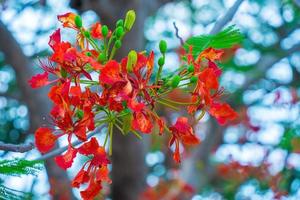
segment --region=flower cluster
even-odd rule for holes
[[[221,125],[235,119],[237,115],[229,105],[220,101],[221,91],[218,79],[222,72],[217,65],[223,52],[209,47],[196,57],[191,54],[192,48],[182,55],[182,65],[172,74],[163,75],[162,71],[165,61],[165,56],[167,49],[166,41],[161,41],[159,47],[161,56],[158,60],[158,71],[154,70],[155,63],[154,52],[147,53],[143,52],[129,51],[128,56],[119,61],[114,59],[116,52],[122,45],[122,41],[127,32],[131,30],[135,20],[135,12],[131,10],[127,12],[125,19],[117,21],[115,29],[111,30],[106,26],[97,22],[89,28],[84,28],[80,16],[70,13],[58,16],[58,20],[62,23],[63,27],[75,30],[77,34],[77,41],[76,46],[62,40],[60,29],[56,30],[50,37],[49,44],[53,52],[46,63],[41,62],[41,66],[45,72],[32,77],[29,82],[32,88],[37,88],[51,84],[52,85],[48,94],[49,98],[54,104],[50,114],[54,127],[41,127],[36,130],[35,137],[36,145],[40,152],[45,153],[53,149],[59,137],[66,136],[68,143],[68,150],[55,158],[57,165],[64,169],[70,168],[76,155],[80,154],[89,158],[71,183],[73,187],[79,187],[83,184],[88,183],[87,188],[81,192],[82,199],[93,199],[100,191],[102,182],[110,183],[108,166],[110,162],[108,158],[111,154],[113,133],[114,127],[125,135],[132,133],[141,139],[140,133],[149,134],[153,132],[155,126],[157,126],[160,134],[171,134],[170,145],[175,144],[174,160],[180,163],[180,143],[187,145],[195,145],[200,143],[186,117],[179,117],[174,125],[168,125],[155,110],[157,103],[176,109],[183,106],[192,117],[198,111],[202,117],[206,111],[217,120]],[[166,95],[179,88],[183,88],[191,98],[188,102],[179,102],[171,99]],[[107,125],[105,141],[98,141],[93,135],[97,132],[95,128]],[[81,142],[79,147],[72,144],[74,138]]]

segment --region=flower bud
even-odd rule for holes
[[[124,30],[122,26],[118,26],[120,27],[117,27],[116,32],[116,37],[119,38],[123,35],[124,31]]]
[[[131,30],[133,25],[134,25],[135,19],[136,19],[136,15],[134,10],[129,10],[126,14],[124,25],[125,31],[127,32]]]
[[[158,61],[158,65],[161,66],[163,66],[165,62],[165,58],[164,57],[160,57]]]
[[[176,88],[179,84],[181,80],[181,77],[179,75],[175,75],[175,77],[174,75],[171,81],[171,86],[174,88]]]
[[[190,78],[190,82],[193,83],[197,82],[198,78],[199,77],[193,76]]]
[[[90,32],[88,31],[84,31],[83,34],[86,38],[90,38],[91,36]]]
[[[75,24],[77,27],[77,28],[81,28],[82,26],[82,20],[80,16],[78,15],[76,15],[74,20]]]
[[[101,32],[103,37],[107,37],[109,30],[107,26],[105,25],[103,25],[101,29]]]
[[[137,61],[137,55],[136,51],[132,50],[131,50],[128,55],[127,65],[126,67],[128,72],[132,72],[133,71],[133,67],[136,65]]]
[[[83,110],[78,109],[76,112],[76,116],[80,119],[82,119],[84,117],[84,113]]]
[[[159,48],[161,53],[164,54],[166,53],[167,49],[167,44],[165,40],[161,40],[159,44]]]
[[[121,19],[117,21],[116,26],[116,27],[123,26],[124,22],[123,19]]]
[[[189,71],[187,72],[191,72],[189,73],[194,72],[194,67],[195,66],[191,65],[189,66],[188,66],[187,70]]]
[[[65,78],[66,78],[68,74],[67,75],[67,71],[63,68],[61,68],[60,72],[62,77]]]
[[[106,58],[105,53],[101,52],[103,53],[100,53],[98,57],[98,61],[103,62],[107,59]]]
[[[115,48],[119,49],[122,45],[122,42],[119,40],[118,39],[115,43]]]
[[[90,52],[86,52],[85,55],[91,57],[92,55],[92,53]]]

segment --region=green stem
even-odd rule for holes
[[[159,67],[155,81],[155,85],[157,85],[159,80],[160,80],[161,73],[163,68],[163,65],[160,65]],[[163,58],[165,59],[165,54],[163,54]]]
[[[113,125],[110,121],[109,128],[110,142],[109,152],[109,156],[113,155],[112,154],[112,150],[113,146],[112,147],[113,143],[112,145],[113,141]]]
[[[199,116],[196,121],[200,121],[204,116],[205,114],[205,110],[203,110],[205,109],[201,110],[201,112]]]
[[[157,102],[168,107],[173,109],[177,111],[181,110],[180,109],[174,106],[167,103],[168,102],[162,102],[164,101],[157,100]]]
[[[166,102],[180,105],[192,105],[196,103],[188,102],[180,102],[174,101],[169,99],[161,98],[161,100],[166,101]]]

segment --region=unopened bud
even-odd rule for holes
[[[178,86],[181,80],[181,77],[178,75],[176,75],[172,78],[171,85],[174,89],[175,88]]]
[[[187,70],[189,71],[187,72],[191,72],[189,73],[194,72],[194,67],[195,66],[191,65],[189,66],[188,66]]]
[[[159,48],[161,53],[164,54],[166,53],[167,49],[167,42],[165,40],[161,40],[159,44]]]
[[[107,26],[105,25],[103,25],[101,29],[101,32],[103,37],[107,37],[109,30]]]
[[[133,67],[136,65],[137,61],[137,55],[136,51],[132,50],[131,50],[128,55],[127,65],[126,67],[128,72],[132,72],[133,71]]]
[[[125,31],[127,32],[131,30],[133,25],[134,25],[135,19],[136,19],[136,15],[134,10],[129,10],[126,14],[124,25]]]
[[[90,32],[88,31],[84,31],[83,34],[86,38],[90,38],[91,36]]]
[[[117,21],[116,26],[116,27],[123,26],[124,22],[123,19],[121,19]]]
[[[81,28],[82,26],[82,20],[80,16],[78,15],[76,15],[74,20],[75,24],[77,27],[77,28]]]
[[[192,76],[190,79],[190,82],[193,83],[197,82],[198,78],[196,76]]]
[[[165,58],[164,57],[160,57],[158,61],[158,65],[161,66],[163,66],[165,62]]]
[[[118,49],[122,46],[122,42],[119,40],[118,39],[115,43],[115,47]]]
[[[119,38],[123,35],[124,31],[124,30],[122,26],[118,26],[120,27],[117,27],[116,32],[116,37]]]

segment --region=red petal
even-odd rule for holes
[[[80,192],[81,196],[83,199],[84,200],[92,200],[97,196],[100,191],[102,187],[100,183],[98,182],[96,182],[92,179],[91,178],[89,185],[86,190]]]
[[[96,138],[94,136],[90,141],[85,143],[77,149],[79,153],[87,156],[88,155],[95,154],[95,153],[99,147],[99,145]]]
[[[28,82],[32,88],[38,88],[49,84],[48,78],[48,74],[49,73],[45,72],[41,74],[38,74],[32,77]]]
[[[96,180],[99,181],[104,181],[110,184],[111,184],[112,181],[111,180],[109,177],[109,171],[107,167],[105,166],[103,166],[97,170],[96,175]]]
[[[88,182],[89,178],[90,178],[87,171],[86,171],[82,169],[81,169],[77,175],[75,177],[72,182],[72,187],[74,187],[79,188],[81,184],[83,184],[87,182]]]
[[[205,58],[211,61],[220,60],[221,57],[224,52],[222,51],[224,50],[218,50],[210,47],[210,48],[205,49],[198,57],[196,60],[196,62],[202,61],[200,60],[203,58]]]
[[[152,130],[153,125],[150,119],[149,115],[146,114],[142,112],[134,112],[133,117],[133,125],[132,123],[133,129],[134,129],[143,133],[147,133],[146,134],[151,132]]]
[[[121,73],[120,69],[121,70],[119,63],[113,60],[110,60],[101,71],[99,78],[100,82],[106,84],[114,84],[115,82],[122,81],[123,79],[120,74]]]
[[[238,115],[237,114],[228,104],[224,103],[225,104],[218,103],[214,103],[211,107],[209,111],[210,114],[216,118],[219,124],[223,125],[227,123],[228,121],[232,121],[236,119]]]
[[[222,73],[222,70],[213,62],[209,60],[208,63],[208,67],[212,69],[217,77],[220,77]]]
[[[215,73],[212,68],[205,68],[207,69],[203,70],[199,76],[199,80],[205,84],[206,89],[210,90],[211,89],[218,89],[219,85],[217,77]]]
[[[61,38],[60,29],[57,29],[50,37],[50,39],[48,43],[51,48],[54,49],[55,49],[56,45],[60,43],[61,42]]]
[[[100,23],[98,22],[96,22],[96,23],[92,25],[91,30],[91,35],[92,37],[97,39],[101,39],[103,38],[101,28],[102,27]]]
[[[52,132],[49,128],[41,127],[42,128],[38,128],[35,133],[35,142],[36,146],[40,152],[44,153],[47,152],[53,148],[58,137],[52,133]]]
[[[70,167],[72,166],[73,161],[76,156],[77,152],[77,150],[70,146],[69,145],[67,152],[63,155],[62,155],[55,157],[55,160],[58,166],[65,170]]]

